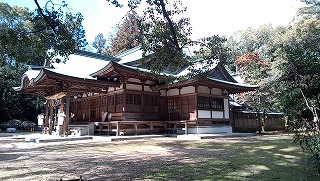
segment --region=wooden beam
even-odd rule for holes
[[[48,96],[44,97],[47,99],[59,99],[65,96],[65,92],[61,92]]]
[[[51,98],[49,101],[50,116],[49,121],[49,134],[52,134],[53,118],[53,102]]]
[[[46,101],[45,110],[45,118],[44,127],[49,127],[49,100]]]
[[[137,135],[138,127],[137,123],[134,124],[135,131],[135,135]]]
[[[188,124],[186,120],[185,123],[185,134],[188,135]]]
[[[65,119],[64,132],[65,136],[68,135],[69,135],[69,130],[68,126],[69,128],[70,115],[69,117],[70,113],[70,94],[68,90],[66,93],[66,105],[65,112],[66,116]]]
[[[116,136],[119,136],[119,131],[120,125],[118,124],[120,124],[118,120],[116,123]]]

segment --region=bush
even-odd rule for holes
[[[21,127],[22,129],[27,130],[33,130],[37,127],[36,123],[35,123],[31,121],[24,121],[23,123],[22,121]]]
[[[19,120],[12,119],[14,120],[10,120],[5,122],[0,125],[0,129],[2,130],[6,130],[8,128],[16,128],[17,130],[22,128],[21,127],[22,122]]]
[[[320,173],[320,135],[318,134],[314,134],[316,135],[305,135],[295,136],[295,142],[299,142],[299,143],[302,148],[307,154],[311,163],[313,163],[314,166],[317,170],[319,175]]]

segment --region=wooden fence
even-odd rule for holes
[[[233,111],[231,115],[231,124],[233,128],[233,132],[255,132],[260,130],[261,129],[260,124],[257,118],[257,114],[254,112],[248,112],[242,111],[236,112],[238,111]],[[268,113],[265,120],[264,124],[265,126],[264,127],[265,131],[278,131],[285,130],[285,122],[282,118],[284,116],[280,113]]]

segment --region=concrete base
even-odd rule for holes
[[[72,135],[79,136],[94,135],[94,125],[95,127],[94,123],[91,123],[87,125],[69,125],[70,133]]]
[[[125,136],[74,136],[70,135],[66,137],[62,137],[58,135],[38,134],[32,134],[30,135],[25,135],[23,136],[25,141],[38,143],[51,142],[58,142],[69,141],[86,140],[90,139],[96,141],[110,141],[108,142],[115,141],[134,140],[148,139],[155,138],[166,137],[169,135],[145,135]]]
[[[222,134],[195,134],[181,135],[177,135],[178,140],[179,139],[188,140],[199,140],[206,139],[223,138],[240,137],[254,136],[258,135],[254,133],[224,133]]]
[[[167,135],[132,135],[130,136],[93,136],[93,140],[100,141],[119,141],[130,140],[134,140],[149,139],[154,138],[167,137]]]
[[[188,134],[209,134],[226,133],[232,133],[232,128],[233,127],[225,125],[227,126],[200,126],[197,128],[188,128]]]
[[[55,142],[70,141],[85,140],[92,139],[92,137],[90,136],[71,136],[63,137],[56,135],[37,134],[36,134],[32,135],[29,135],[25,136],[25,141],[38,143],[51,142]]]

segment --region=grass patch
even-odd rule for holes
[[[316,174],[315,170],[308,165],[305,159],[305,155],[302,151],[299,146],[292,144],[292,140],[276,140],[272,141],[257,142],[243,143],[228,143],[206,142],[187,142],[179,143],[178,147],[183,147],[187,154],[189,150],[202,150],[201,154],[190,154],[186,157],[193,159],[195,163],[181,163],[162,168],[152,168],[157,171],[152,171],[145,176],[145,179],[160,180],[243,180],[319,180],[319,178]],[[226,154],[214,154],[215,150],[221,152],[221,150],[226,152]],[[203,150],[208,150],[208,152],[203,152]],[[197,162],[197,160],[201,160],[201,162]]]

